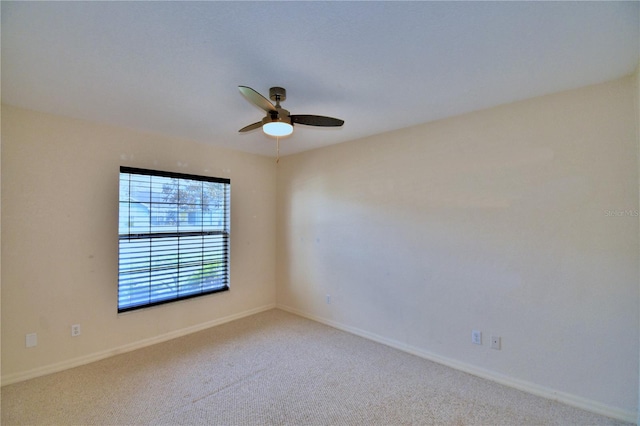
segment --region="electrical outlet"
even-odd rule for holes
[[[26,347],[28,348],[37,346],[37,334],[35,333],[29,333],[31,334],[26,334]]]
[[[498,350],[502,349],[501,348],[501,337],[497,336],[491,336],[491,348]]]
[[[481,332],[476,330],[472,330],[472,343],[480,345],[482,344],[482,334]]]
[[[331,304],[331,296],[332,295],[328,294],[326,296],[326,304]]]
[[[81,333],[81,329],[80,324],[75,324],[71,326],[71,335],[72,337],[76,337],[80,335]]]

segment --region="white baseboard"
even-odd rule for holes
[[[312,320],[332,327],[394,348],[449,367],[535,395],[548,399],[553,400],[598,414],[627,422],[634,423],[638,420],[638,413],[617,408],[575,395],[542,386],[465,363],[438,355],[388,338],[307,313],[294,308],[277,304],[277,308]]]
[[[276,304],[270,304],[264,306],[189,327],[138,341],[115,348],[107,350],[49,365],[18,373],[9,374],[1,377],[1,385],[3,386],[50,374],[98,361],[112,356],[128,352],[197,332],[209,328],[275,308]]]

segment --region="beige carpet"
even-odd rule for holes
[[[1,391],[2,425],[77,424],[131,425],[136,424],[289,425],[570,425],[619,424],[623,423],[496,384],[279,310],[272,310],[181,338],[55,374],[3,387]]]

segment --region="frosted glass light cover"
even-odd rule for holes
[[[263,130],[267,135],[274,136],[286,136],[290,135],[293,131],[293,127],[291,124],[283,122],[271,122],[263,124]]]

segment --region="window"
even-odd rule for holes
[[[174,301],[229,290],[230,179],[206,177],[124,167],[120,167],[119,211],[119,258],[118,313]]]

